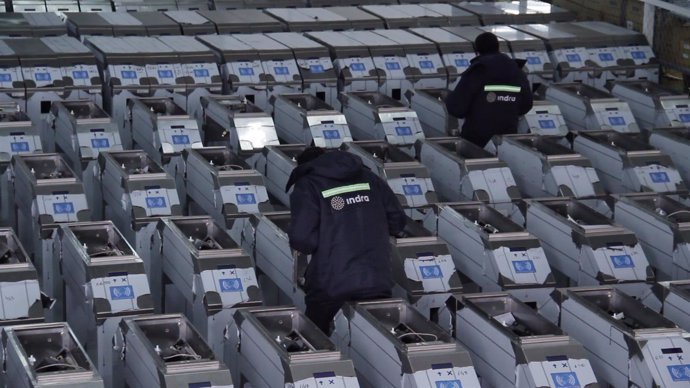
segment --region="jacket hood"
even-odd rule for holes
[[[286,192],[301,178],[308,175],[312,175],[334,180],[339,180],[344,181],[356,178],[362,174],[363,163],[360,157],[344,151],[337,150],[327,152],[313,160],[296,167],[291,174],[285,188]]]
[[[505,54],[499,52],[499,53],[486,54],[475,57],[471,61],[471,66],[465,71],[468,72],[474,68],[485,67],[489,69],[488,71],[493,73],[504,74],[506,79],[515,77],[516,73],[521,70],[526,62],[525,60],[515,59],[511,58]]]

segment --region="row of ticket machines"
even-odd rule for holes
[[[6,369],[7,386],[39,386],[85,379],[96,386],[224,387],[231,383],[221,360],[231,369],[234,384],[271,387],[286,383],[307,387],[329,384],[344,386],[441,387],[478,386],[477,375],[486,386],[581,387],[607,383],[617,387],[682,386],[690,379],[683,356],[690,350],[686,333],[690,263],[690,204],[677,155],[688,156],[688,129],[656,129],[648,136],[611,130],[579,132],[572,148],[560,137],[524,133],[495,140],[497,156],[456,138],[425,138],[416,117],[416,141],[403,141],[409,134],[394,125],[388,137],[379,107],[394,99],[378,93],[346,93],[345,105],[364,115],[333,114],[348,119],[317,120],[323,133],[342,133],[361,116],[359,138],[368,133],[372,140],[321,144],[355,153],[393,188],[410,215],[407,237],[392,241],[397,299],[347,306],[337,318],[335,335],[329,340],[304,319],[302,277],[308,258],[294,257],[288,245],[289,201],[283,187],[304,144],[276,144],[289,133],[312,132],[308,113],[324,103],[310,95],[284,95],[273,99],[275,122],[254,104],[235,96],[202,96],[201,126],[170,98],[130,99],[127,103],[128,122],[122,129],[92,101],[54,102],[41,136],[29,137],[47,153],[16,153],[6,166],[3,178],[3,220],[19,232],[6,231],[6,282],[0,282],[5,320],[9,323],[41,322],[49,298],[54,298],[48,320],[70,323],[17,327],[6,331],[7,360],[21,366]],[[9,111],[5,124],[34,128],[27,117]],[[687,147],[675,153],[663,151],[665,137],[669,147]],[[522,194],[531,197],[565,197],[517,201]],[[257,307],[292,303],[296,308]],[[128,150],[124,138],[142,150]],[[252,310],[235,311],[240,306],[258,306]],[[60,342],[57,352],[45,343]],[[183,315],[149,315],[161,311]]]

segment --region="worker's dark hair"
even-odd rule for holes
[[[323,148],[313,146],[307,148],[301,153],[296,157],[297,165],[301,165],[308,162],[313,160],[322,155],[326,152]]]
[[[476,52],[481,55],[495,53],[499,52],[499,43],[498,39],[496,35],[490,32],[485,32],[477,36],[474,43]]]

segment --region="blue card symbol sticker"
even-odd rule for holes
[[[219,279],[220,292],[238,292],[243,291],[242,281],[238,278],[230,278],[228,279]]]
[[[429,266],[420,266],[419,268],[421,275],[423,279],[430,279],[441,278],[443,277],[443,273],[439,265],[431,265]]]
[[[165,198],[163,197],[146,197],[146,204],[147,208],[163,208],[167,207]]]
[[[0,82],[10,82],[12,81],[12,77],[11,74],[7,73],[4,73],[0,74]]]
[[[366,69],[364,64],[362,63],[351,63],[349,66],[349,68],[353,71],[365,71]]]
[[[386,62],[385,65],[386,69],[389,70],[400,70],[400,64],[397,62]]]
[[[581,58],[579,54],[566,54],[566,58],[568,62],[581,62]]]
[[[242,76],[252,76],[254,75],[254,71],[252,68],[244,67],[240,67],[239,70],[239,74]]]
[[[649,174],[652,181],[652,182],[657,183],[666,183],[670,182],[670,178],[669,178],[667,173],[665,172],[651,172]]]
[[[432,61],[426,60],[422,60],[424,61],[419,61],[419,67],[423,69],[433,69],[434,67],[434,65]]]
[[[135,71],[121,71],[121,77],[124,79],[136,79],[137,77],[137,75]]]
[[[554,385],[555,388],[581,388],[577,375],[573,372],[563,372],[559,373],[553,373],[551,374]]]
[[[462,388],[462,383],[458,380],[446,380],[442,381],[436,381],[436,388]]]
[[[538,120],[540,128],[543,129],[552,129],[556,128],[555,123],[553,120]]]
[[[241,194],[236,194],[236,198],[238,206],[239,205],[245,205],[256,204],[256,199],[254,194],[250,193],[239,193]]]
[[[187,135],[172,135],[172,138],[173,144],[178,145],[190,144],[189,138]]]
[[[634,59],[642,60],[647,58],[645,52],[641,51],[633,51],[631,53],[631,57]]]
[[[404,127],[397,127],[395,128],[397,136],[411,136],[412,134],[412,132],[411,127],[407,126],[402,126]]]
[[[273,68],[276,75],[289,75],[289,72],[288,67],[282,66],[278,66]]]
[[[92,138],[91,141],[92,148],[98,149],[105,148],[110,148],[109,139],[105,138]]]
[[[329,140],[340,139],[341,137],[339,131],[335,130],[323,130],[323,134],[325,139]]]
[[[690,382],[690,365],[671,365],[667,366],[669,373],[671,377],[674,382],[685,381]]]
[[[28,142],[13,142],[9,145],[11,146],[11,151],[15,153],[28,152],[30,151]]]
[[[684,113],[686,114],[679,114],[679,118],[681,122],[686,123],[690,122],[690,114]]]
[[[121,300],[134,299],[133,287],[129,285],[124,286],[110,286],[110,295],[112,300]]]
[[[609,122],[612,126],[618,126],[625,125],[626,123],[624,118],[619,116],[613,116],[608,118]]]
[[[310,65],[310,71],[313,73],[322,73],[324,72],[324,68],[323,65],[317,64],[319,65]]]
[[[634,268],[635,266],[633,261],[630,255],[612,255],[610,257],[613,264],[614,268]]]
[[[87,79],[88,77],[88,72],[86,71],[74,71],[72,72],[74,80],[75,79]]]
[[[422,195],[423,193],[420,185],[403,185],[403,188],[404,194],[408,196],[413,195]]]
[[[599,56],[600,60],[603,61],[613,61],[614,59],[613,55],[610,53],[600,53]]]
[[[171,70],[158,70],[158,74],[159,78],[173,78],[173,71]]]
[[[38,81],[51,81],[51,74],[49,73],[35,73],[34,76],[35,80]]]
[[[532,260],[516,260],[512,262],[512,264],[516,273],[534,273],[536,272],[536,268]]]
[[[209,73],[208,69],[194,69],[194,71],[193,72],[195,77],[200,77],[198,78],[205,77],[209,77]]]
[[[55,214],[73,214],[75,211],[74,206],[72,202],[65,202],[61,203],[53,203],[53,210]]]
[[[458,67],[467,67],[470,65],[469,60],[465,59],[455,59],[455,65]]]
[[[540,58],[538,57],[530,56],[526,58],[527,64],[534,65],[539,65],[542,63]]]

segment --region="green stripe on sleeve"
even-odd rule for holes
[[[484,90],[486,92],[507,92],[518,93],[521,91],[521,87],[517,86],[507,85],[485,85]]]
[[[328,198],[337,195],[357,191],[363,191],[370,190],[370,186],[369,183],[358,183],[360,184],[355,184],[344,186],[342,186],[326,190],[321,193],[324,198]]]

